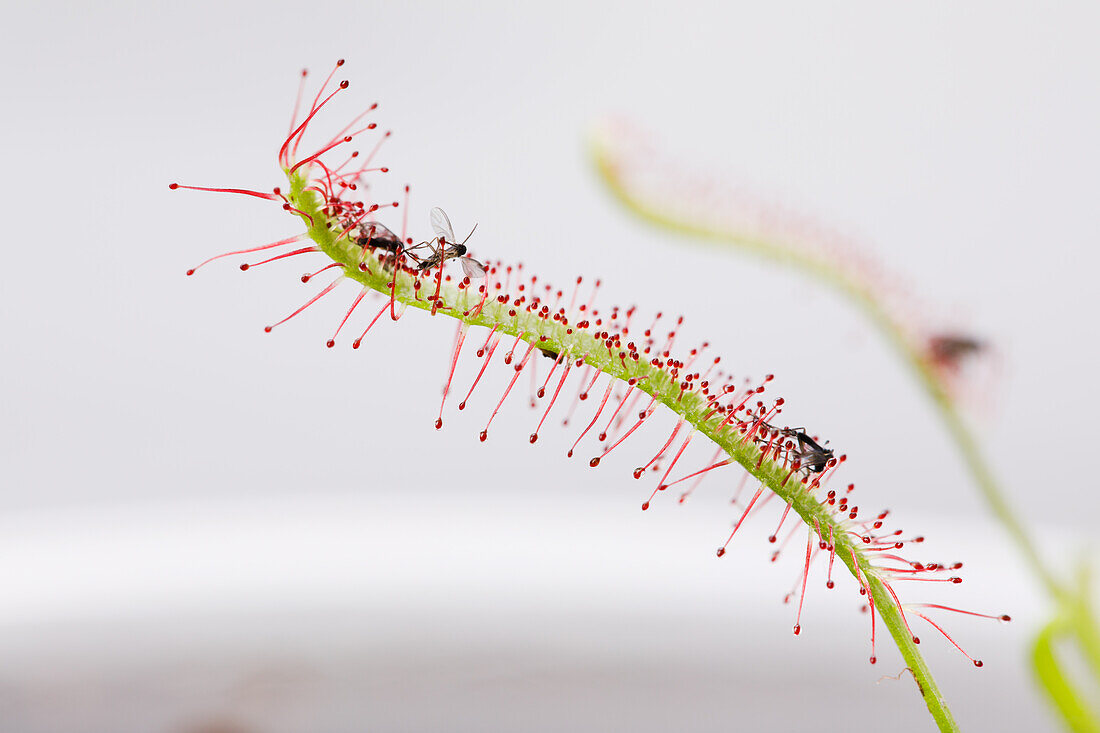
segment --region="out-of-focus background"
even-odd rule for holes
[[[298,231],[288,217],[263,201],[168,190],[167,182],[272,188],[300,68],[310,67],[315,84],[341,56],[352,85],[327,118],[335,128],[375,99],[381,126],[394,130],[379,159],[391,168],[379,191],[412,183],[411,232],[425,237],[429,207],[443,206],[480,256],[520,261],[551,282],[602,275],[602,301],[685,315],[682,345],[709,340],[737,375],[774,373],[788,423],[807,425],[849,455],[843,479],[857,483],[862,508],[890,507],[899,525],[930,537],[922,557],[967,562],[961,587],[906,587],[904,596],[1015,616],[1012,625],[949,617],[944,623],[986,666],[979,671],[927,628],[922,646],[965,730],[1039,730],[1057,727],[1026,672],[1027,641],[1049,611],[1015,553],[985,511],[959,458],[914,384],[860,314],[808,279],[750,258],[694,248],[634,223],[603,193],[585,157],[585,135],[610,115],[647,129],[665,150],[852,234],[957,329],[995,345],[969,402],[986,453],[1048,552],[1063,568],[1092,547],[1100,502],[1089,458],[1100,358],[1095,342],[1100,101],[1097,6],[930,3],[917,7],[666,3],[362,3],[8,4],[1,34],[5,231],[0,360],[0,722],[10,731],[575,730],[930,730],[931,722],[888,640],[870,667],[869,623],[850,578],[831,591],[813,574],[799,638],[791,634],[795,608],[781,602],[798,576],[798,550],[770,564],[772,516],[744,529],[721,562],[713,555],[734,520],[732,474],[712,478],[682,507],[670,496],[639,512],[654,480],[632,481],[629,470],[661,443],[657,428],[596,471],[563,455],[576,432],[547,428],[535,447],[526,440],[538,418],[521,395],[504,408],[487,443],[476,438],[503,384],[503,371],[490,373],[464,413],[449,407],[442,432],[432,430],[453,327],[411,310],[398,325],[382,320],[359,351],[323,346],[353,294],[349,288],[269,335],[261,330],[309,297],[297,262],[241,274],[236,257],[185,279],[184,270],[213,253],[260,244]],[[459,366],[459,390],[473,378],[472,362]]]

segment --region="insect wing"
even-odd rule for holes
[[[462,257],[458,259],[466,276],[472,280],[484,277],[486,272],[485,266],[476,260],[468,257]]]
[[[373,246],[395,251],[401,247],[401,243],[398,237],[387,227],[377,222],[371,222],[360,226],[361,230],[371,242]]]
[[[430,219],[431,225],[436,235],[441,241],[441,247],[447,243],[454,244],[456,240],[450,220],[444,211],[441,208],[433,207],[430,213]]]
[[[378,222],[368,222],[360,225],[362,230],[370,234],[375,239],[381,239],[399,241],[398,237],[388,227]]]

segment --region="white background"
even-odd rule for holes
[[[994,366],[973,389],[971,418],[1008,493],[1062,567],[1091,542],[1100,505],[1091,457],[1100,355],[1095,345],[1099,110],[1096,8],[936,4],[915,8],[660,4],[361,4],[48,5],[6,8],[2,33],[5,245],[2,297],[0,545],[0,704],[24,730],[185,727],[227,717],[261,729],[658,729],[852,729],[856,724],[929,729],[911,682],[875,681],[902,668],[887,646],[869,668],[867,625],[850,582],[828,595],[815,575],[800,638],[790,636],[794,609],[779,602],[797,575],[796,548],[778,568],[768,563],[771,516],[745,534],[720,564],[712,555],[734,517],[726,503],[736,479],[711,479],[695,503],[637,511],[652,486],[628,475],[662,440],[654,430],[597,471],[563,455],[575,432],[548,429],[534,448],[526,440],[538,418],[519,393],[483,446],[476,436],[504,385],[503,371],[489,374],[463,414],[450,407],[441,433],[432,429],[453,327],[413,311],[397,325],[382,320],[360,350],[323,347],[355,291],[350,287],[270,335],[261,330],[309,298],[299,261],[241,274],[236,257],[185,279],[184,271],[209,255],[296,233],[288,216],[263,202],[167,189],[167,182],[269,188],[280,183],[275,155],[288,122],[299,69],[309,66],[316,82],[339,57],[352,84],[328,119],[336,126],[376,99],[380,124],[395,132],[382,151],[384,199],[413,183],[412,234],[424,235],[429,206],[444,206],[481,256],[517,260],[554,283],[603,276],[603,301],[685,314],[684,345],[708,339],[738,375],[774,373],[789,423],[809,425],[850,456],[844,471],[868,508],[890,507],[901,526],[933,537],[938,559],[965,559],[967,582],[945,593],[910,587],[906,596],[1015,615],[1013,625],[946,620],[987,667],[977,671],[928,628],[923,646],[965,728],[1054,726],[1024,669],[1027,640],[1048,610],[982,504],[930,407],[860,314],[811,281],[768,264],[694,248],[631,222],[600,189],[584,156],[585,136],[608,115],[636,122],[673,153],[852,233],[952,326],[992,341]],[[279,677],[278,700],[237,694],[257,674]],[[455,379],[463,391],[475,368],[466,362]]]

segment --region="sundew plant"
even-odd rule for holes
[[[716,556],[723,557],[747,516],[772,509],[778,526],[770,539],[797,536],[801,562],[792,631],[799,635],[811,570],[820,566],[827,589],[835,586],[834,575],[848,573],[870,612],[870,663],[875,663],[879,623],[896,645],[938,727],[947,732],[958,728],[919,650],[918,623],[966,653],[941,627],[949,611],[1007,621],[1009,616],[980,614],[939,604],[902,601],[907,586],[929,582],[958,584],[960,563],[923,562],[908,553],[924,539],[888,525],[888,512],[870,512],[858,506],[854,486],[842,478],[846,455],[837,455],[820,436],[783,422],[784,399],[767,394],[770,375],[756,382],[735,379],[708,344],[683,349],[677,342],[682,318],[668,323],[659,312],[650,317],[639,306],[609,307],[598,304],[599,281],[580,276],[561,289],[542,281],[528,269],[498,260],[479,261],[456,236],[445,213],[432,210],[430,239],[411,237],[407,218],[408,188],[404,202],[370,200],[369,176],[385,170],[375,162],[380,145],[389,135],[367,120],[376,109],[374,104],[314,148],[302,148],[305,133],[322,125],[326,103],[349,88],[348,81],[333,82],[341,60],[305,107],[303,75],[288,134],[276,154],[285,179],[271,189],[170,184],[170,188],[244,195],[270,201],[289,215],[302,231],[277,241],[239,249],[212,257],[186,272],[193,276],[205,265],[233,256],[250,260],[238,266],[244,270],[289,257],[313,258],[320,262],[301,280],[325,282],[309,300],[264,329],[269,332],[350,280],[359,288],[326,344],[335,348],[346,328],[355,334],[351,347],[370,349],[366,336],[379,319],[404,322],[411,330],[425,317],[450,318],[457,326],[435,428],[442,429],[448,403],[462,410],[477,385],[499,394],[479,436],[486,442],[500,408],[524,372],[545,364],[548,371],[535,395],[546,404],[529,439],[534,444],[553,410],[579,409],[578,432],[568,456],[585,449],[592,467],[638,432],[659,409],[675,415],[675,425],[654,444],[652,458],[632,472],[639,479],[660,463],[659,478],[641,507],[687,493],[700,480],[728,467],[751,483],[728,536],[716,535]],[[713,444],[715,459],[699,467],[679,464],[692,441]],[[454,384],[455,368],[462,357],[480,361],[476,377],[467,389]],[[480,380],[494,358],[508,366],[506,384],[496,387]]]

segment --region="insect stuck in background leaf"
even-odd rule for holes
[[[928,355],[935,364],[951,369],[958,369],[965,360],[971,357],[976,356],[986,350],[986,344],[976,338],[960,334],[940,334],[931,336],[928,340]]]

